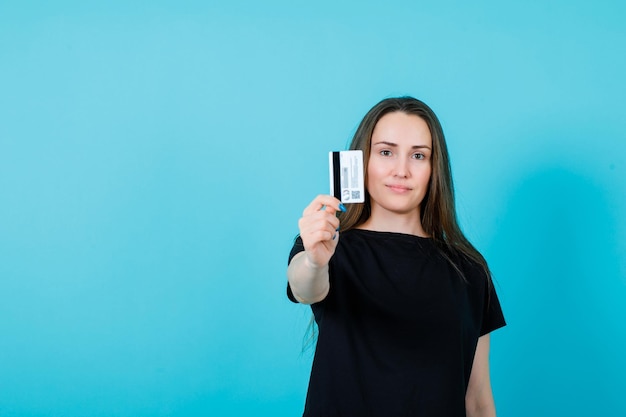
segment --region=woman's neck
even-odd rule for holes
[[[416,235],[422,237],[429,237],[422,227],[419,211],[400,214],[401,213],[381,212],[373,208],[372,212],[369,218],[357,228],[382,232],[392,232]]]

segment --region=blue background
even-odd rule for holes
[[[429,103],[440,117],[449,143],[457,191],[459,217],[467,234],[490,262],[509,325],[492,336],[492,380],[500,416],[624,416],[626,380],[626,124],[624,98],[626,94],[626,10],[621,1],[438,2],[412,1],[384,3],[353,1],[185,2],[0,2],[0,416],[91,416],[300,415],[313,352],[300,353],[310,314],[308,308],[290,304],[285,297],[285,264],[302,208],[317,194],[327,192],[327,151],[345,148],[364,112],[385,96],[411,94]]]

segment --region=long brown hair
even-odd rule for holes
[[[459,227],[455,207],[454,189],[448,151],[440,121],[430,107],[420,100],[408,96],[385,99],[376,104],[365,116],[358,127],[350,146],[352,150],[362,150],[364,155],[364,167],[368,166],[370,155],[372,134],[377,123],[384,115],[394,112],[402,112],[409,115],[416,115],[425,121],[429,128],[432,140],[432,172],[428,188],[421,205],[421,219],[423,229],[432,239],[444,257],[449,260],[457,271],[464,277],[459,265],[454,261],[459,255],[473,261],[482,267],[491,283],[490,272],[486,261],[480,253],[468,240]],[[346,231],[364,223],[371,216],[371,206],[369,194],[366,189],[365,203],[348,205],[347,211],[340,214],[341,230]]]

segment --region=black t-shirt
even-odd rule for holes
[[[329,265],[330,291],[324,300],[311,306],[319,331],[304,412],[306,417],[366,416],[397,417],[401,416],[465,416],[465,397],[478,338],[506,324],[497,295],[481,267],[460,257],[455,261],[463,272],[464,279],[440,253],[431,239],[404,234],[353,229],[343,233]],[[304,249],[298,236],[288,260]],[[296,302],[288,284],[287,291],[290,299]]]

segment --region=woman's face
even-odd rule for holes
[[[432,152],[432,138],[427,124],[421,117],[400,112],[392,112],[382,117],[375,126],[372,136],[370,156],[367,168],[367,189],[370,195],[372,212],[372,217],[378,213],[391,214],[406,214],[417,210],[418,215],[421,203],[428,189],[432,168],[431,160]]]

